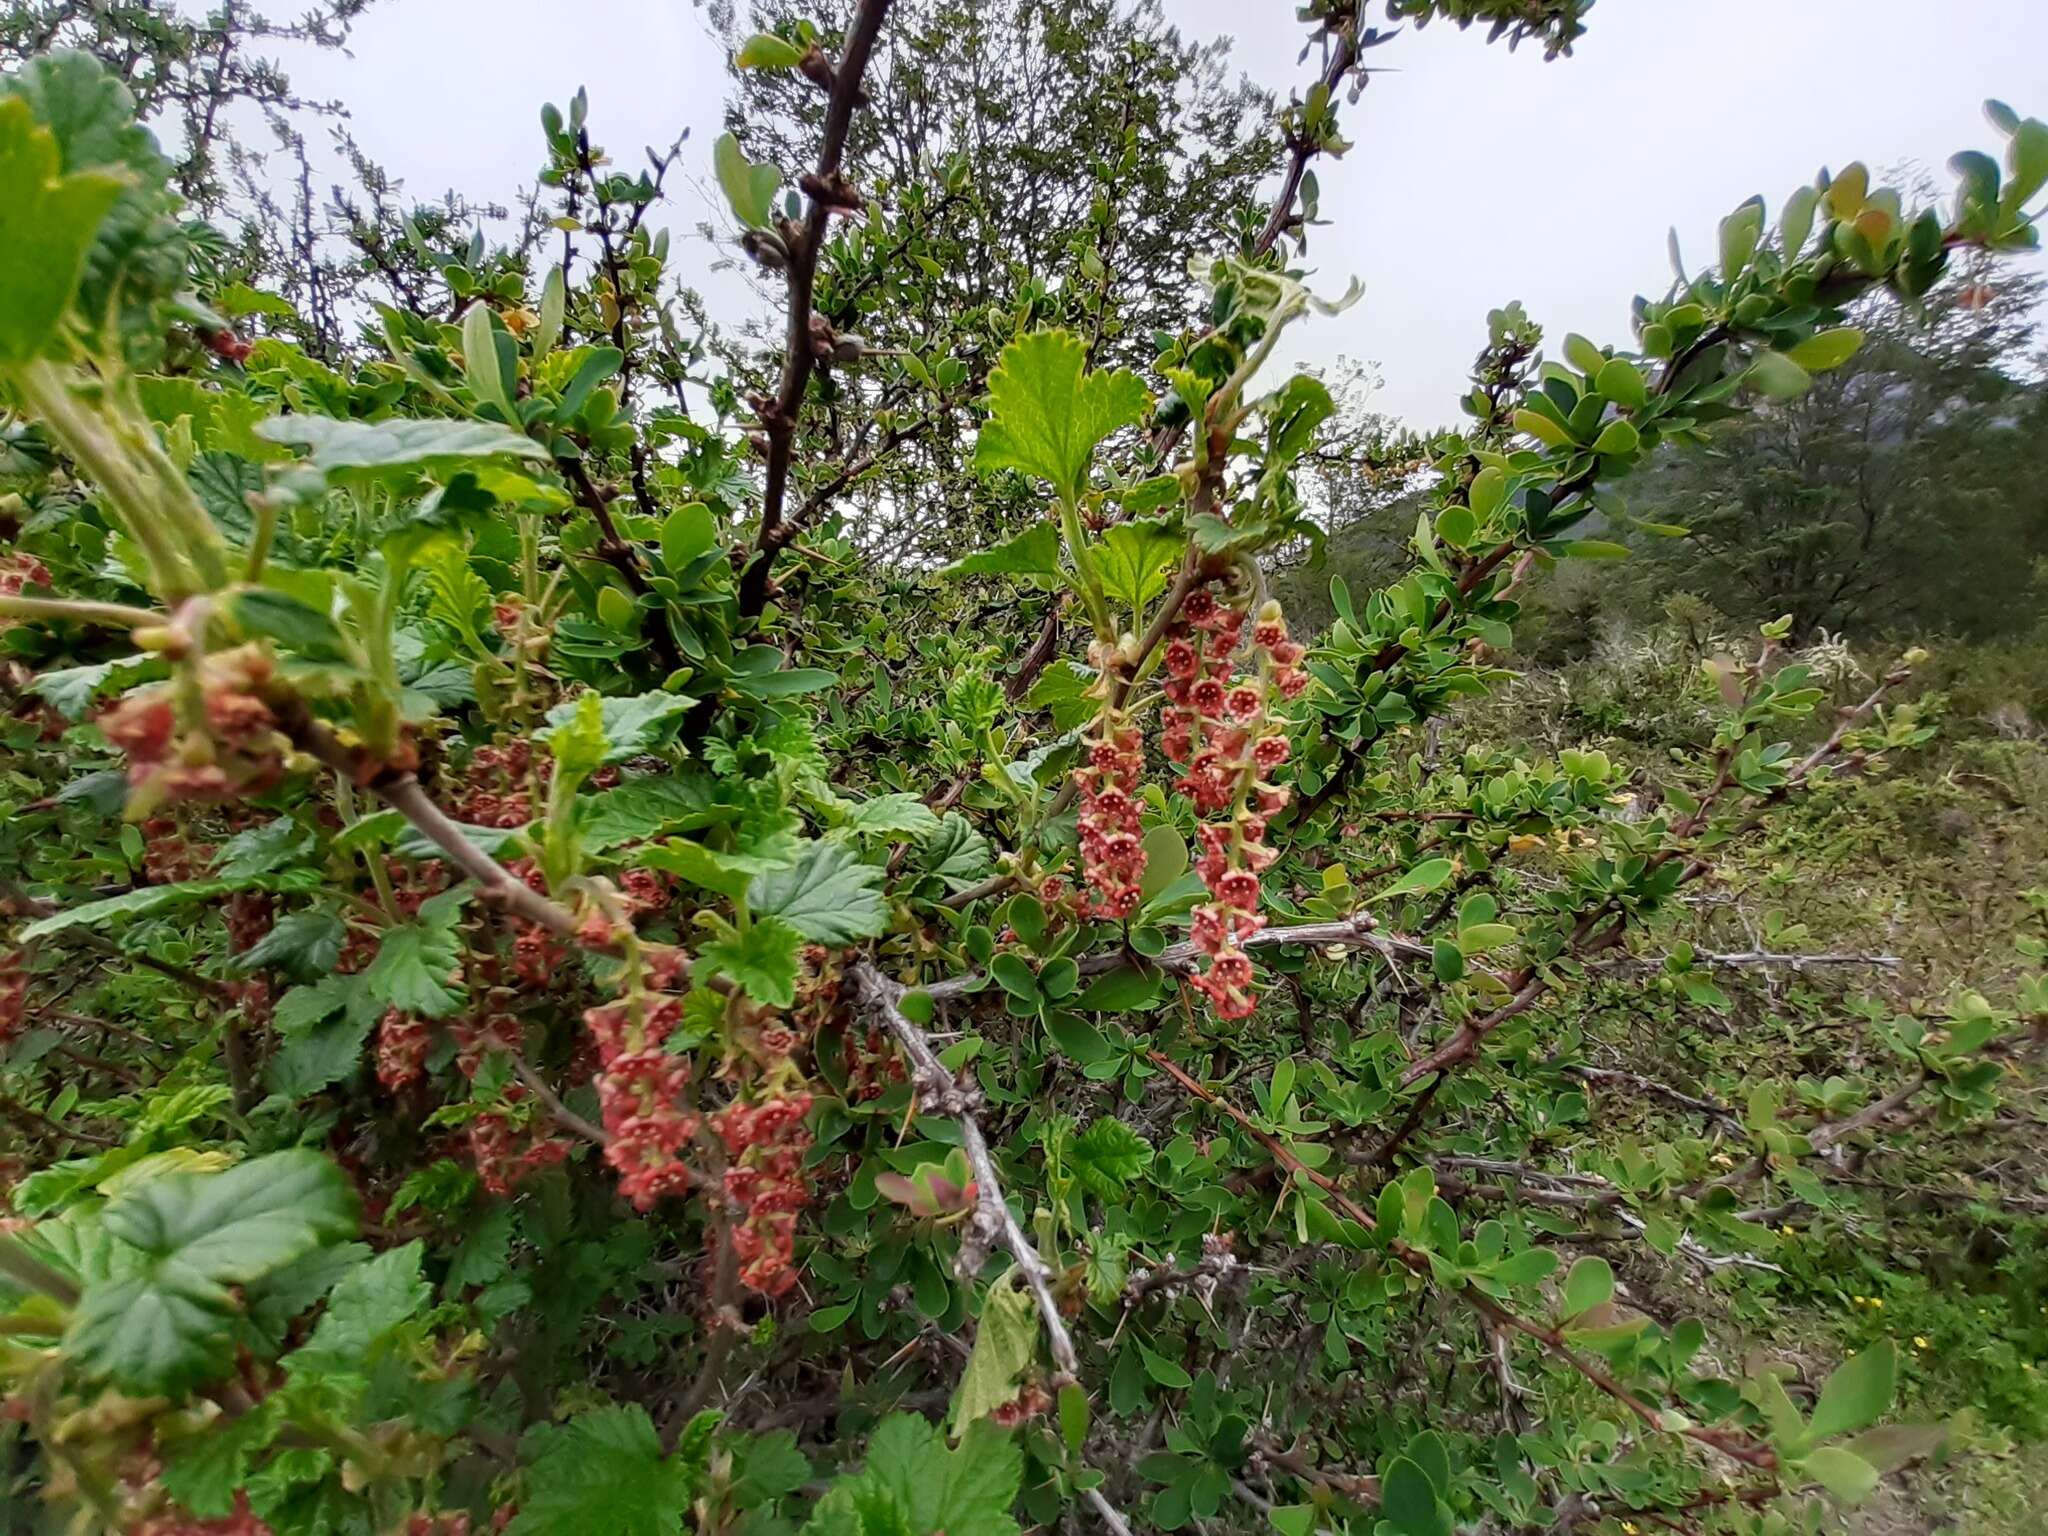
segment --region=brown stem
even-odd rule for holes
[[[779,389],[761,419],[768,441],[762,517],[754,555],[740,576],[739,609],[742,623],[758,617],[766,606],[774,557],[788,537],[780,531],[797,425],[815,363],[811,327],[816,270],[833,204],[813,191],[803,224],[788,243],[785,359]],[[862,96],[862,80],[890,0],[861,0],[848,28],[841,56],[836,66],[812,185],[829,185],[837,182],[853,113]]]
[[[195,992],[218,1001],[231,1001],[233,995],[225,985],[181,966],[143,953],[131,953],[112,940],[87,928],[75,927],[62,930],[62,936],[75,939],[108,956],[141,965],[183,985]],[[0,876],[0,911],[12,909],[36,918],[52,917],[61,909],[33,896],[10,880]]]
[[[599,528],[598,555],[618,572],[636,597],[645,597],[653,593],[635,546],[622,536],[611,514],[607,497],[591,476],[582,455],[565,455],[556,461],[574,491],[578,503],[591,513]],[[685,665],[664,613],[650,614],[648,622],[649,641],[665,676]]]
[[[110,1148],[122,1145],[117,1138],[78,1130],[64,1125],[32,1109],[9,1096],[0,1095],[0,1119],[5,1119],[22,1128],[46,1135],[69,1139],[85,1145]]]
[[[1540,1343],[1550,1353],[1617,1402],[1651,1430],[1663,1430],[1662,1416],[1607,1372],[1575,1351],[1560,1330],[1527,1319],[1470,1286],[1459,1286],[1453,1293],[1498,1327],[1510,1329]],[[1187,1092],[1230,1117],[1294,1177],[1304,1179],[1323,1190],[1344,1213],[1371,1234],[1379,1229],[1375,1217],[1343,1193],[1334,1180],[1301,1162],[1283,1142],[1261,1129],[1234,1105],[1194,1079],[1163,1053],[1152,1049],[1147,1056]],[[1773,1450],[1736,1432],[1693,1426],[1681,1430],[1686,1436],[1751,1465],[1768,1468],[1777,1464]],[[1390,1235],[1388,1250],[1413,1272],[1427,1278],[1433,1273],[1427,1255]]]
[[[604,1129],[571,1110],[538,1072],[517,1052],[507,1051],[506,1055],[514,1073],[522,1083],[548,1111],[557,1124],[583,1139],[601,1147],[609,1144],[610,1138]]]

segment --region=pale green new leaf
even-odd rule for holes
[[[589,692],[549,709],[546,728],[536,738],[555,747],[558,758],[565,750],[573,753],[583,775],[606,763],[616,763],[659,750],[667,745],[696,700],[688,695],[656,691],[628,697],[603,697]],[[563,741],[563,730],[572,726],[577,735],[572,746]]]
[[[15,97],[0,101],[0,364],[21,364],[38,357],[49,347],[79,288],[88,250],[124,185],[116,176],[95,170],[61,176],[59,150],[54,134],[37,124],[28,101]]]
[[[1863,1429],[1876,1422],[1890,1407],[1895,1387],[1897,1360],[1895,1348],[1889,1340],[1883,1340],[1841,1364],[1829,1377],[1816,1404],[1810,1428],[1815,1440],[1824,1440]]]
[[[1018,1397],[1037,1357],[1040,1327],[1035,1302],[1030,1292],[1022,1286],[1019,1271],[1012,1269],[990,1287],[977,1325],[973,1347],[953,1398],[949,1423],[952,1435],[959,1436],[968,1426]]]
[[[1376,895],[1375,900],[1435,890],[1451,878],[1454,868],[1452,861],[1447,858],[1433,858],[1420,863]]]
[[[776,166],[766,163],[750,163],[734,135],[727,133],[720,136],[714,147],[714,166],[719,183],[733,211],[742,223],[755,228],[764,228],[768,225],[773,197],[781,178]]]
[[[1077,500],[1085,487],[1095,447],[1113,432],[1141,421],[1149,400],[1139,377],[1127,370],[1085,372],[1086,348],[1080,339],[1062,329],[1029,334],[1007,345],[989,381],[990,418],[982,427],[976,447],[976,466],[984,471],[1010,468],[1047,480],[1065,500]]]

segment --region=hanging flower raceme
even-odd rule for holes
[[[491,1110],[468,1122],[470,1152],[485,1191],[502,1198],[539,1171],[564,1161],[571,1147],[563,1138],[543,1136],[515,1127],[510,1116]],[[502,1097],[509,1106],[523,1104],[529,1095],[522,1084],[512,1083],[505,1086]]]
[[[472,753],[454,807],[457,815],[470,824],[512,830],[527,825],[535,816],[534,792],[546,789],[554,764],[546,754],[535,755],[531,743],[519,738],[501,746],[488,744],[478,746]]]
[[[1139,732],[1123,711],[1105,710],[1085,746],[1087,755],[1075,774],[1080,796],[1078,824],[1088,915],[1119,920],[1133,916],[1141,902],[1140,884],[1145,868],[1137,790],[1143,762]]]
[[[0,1045],[7,1043],[21,1028],[25,1020],[29,978],[24,952],[18,949],[0,951]]]
[[[680,997],[646,990],[644,974],[637,970],[625,997],[585,1011],[585,1024],[597,1048],[601,1069],[595,1083],[608,1141],[604,1155],[619,1176],[619,1192],[643,1212],[668,1195],[687,1193],[696,1177],[679,1155],[697,1133],[700,1118],[679,1105],[690,1078],[688,1063],[663,1047],[683,1015]]]
[[[723,1142],[730,1162],[725,1174],[725,1192],[740,1214],[731,1236],[741,1267],[739,1280],[751,1289],[772,1297],[786,1293],[796,1283],[793,1248],[798,1213],[809,1203],[810,1189],[801,1164],[813,1138],[804,1122],[814,1102],[806,1089],[782,1091],[754,1102],[736,1100],[710,1117],[710,1123]]]
[[[380,1019],[376,1062],[376,1074],[380,1083],[394,1093],[423,1077],[431,1042],[426,1021],[395,1008],[386,1011]]]
[[[1275,694],[1292,698],[1305,685],[1300,646],[1290,641],[1279,605],[1268,601],[1253,624],[1252,649],[1257,674],[1240,677],[1235,655],[1247,618],[1246,607],[1199,589],[1190,595],[1168,640],[1164,749],[1169,757],[1186,765],[1178,786],[1210,820],[1198,830],[1202,849],[1194,867],[1213,899],[1193,909],[1191,938],[1209,963],[1191,984],[1208,996],[1219,1019],[1245,1018],[1256,1008],[1252,964],[1242,944],[1262,927],[1260,874],[1277,855],[1264,842],[1268,820],[1288,803],[1291,792],[1268,778],[1287,760],[1288,746],[1284,728],[1269,712]]]

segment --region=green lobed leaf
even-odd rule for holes
[[[457,1010],[466,999],[461,970],[461,944],[452,925],[413,921],[384,930],[375,960],[363,974],[367,991],[381,1006],[439,1019]]]
[[[776,916],[757,916],[745,931],[701,945],[697,961],[714,973],[727,977],[757,1003],[773,1007],[789,1007],[795,1002],[795,982],[804,935],[792,924]]]
[[[66,908],[30,923],[20,931],[19,940],[25,943],[83,925],[97,926],[114,917],[148,915],[212,899],[233,889],[229,884],[219,881],[201,881],[138,888],[115,896]]]
[[[805,939],[822,944],[844,945],[885,933],[890,918],[879,867],[863,863],[852,848],[837,841],[818,841],[805,845],[793,865],[757,876],[748,888],[749,907],[756,915],[780,918]]]
[[[876,840],[920,840],[933,834],[940,825],[939,818],[920,796],[906,792],[883,795],[856,805],[850,813],[844,825],[847,832],[857,837]]]
[[[1007,540],[952,563],[938,572],[942,576],[1032,575],[1058,579],[1061,573],[1060,558],[1062,546],[1059,531],[1051,522],[1039,521]]]
[[[223,1369],[231,1359],[230,1329],[239,1310],[228,1285],[246,1285],[322,1246],[345,1238],[354,1230],[356,1197],[338,1167],[317,1152],[294,1150],[252,1159],[223,1172],[162,1175],[135,1186],[108,1204],[100,1220],[107,1232],[143,1255],[134,1274],[88,1285],[66,1332],[66,1352],[87,1372],[135,1393],[178,1393]]]
[[[977,440],[975,462],[979,470],[1014,469],[1051,482],[1057,495],[1076,503],[1086,487],[1093,452],[1103,438],[1142,419],[1148,401],[1142,382],[1128,370],[1086,372],[1086,345],[1069,331],[1051,330],[1023,336],[1005,348],[989,380],[990,415]]]
[[[1185,540],[1162,520],[1119,523],[1104,531],[1095,550],[1095,566],[1107,596],[1138,614],[1168,587],[1170,569],[1181,559]]]
[[[328,472],[443,468],[480,459],[501,457],[548,458],[545,447],[503,425],[471,420],[393,418],[374,423],[312,415],[287,415],[258,422],[255,431],[263,440],[305,450],[314,468]]]
[[[297,1378],[365,1373],[375,1347],[390,1331],[427,1309],[433,1290],[421,1273],[424,1245],[417,1239],[351,1268],[331,1290],[325,1310],[308,1341],[288,1358],[286,1368]]]
[[[1095,1120],[1070,1144],[1069,1155],[1077,1176],[1090,1191],[1106,1201],[1119,1202],[1150,1166],[1155,1151],[1146,1139],[1119,1120],[1103,1116]]]
[[[692,1490],[692,1477],[678,1459],[663,1456],[660,1439],[644,1407],[607,1406],[584,1412],[547,1436],[544,1447],[528,1472],[518,1514],[506,1529],[508,1536],[667,1536],[679,1536]]]

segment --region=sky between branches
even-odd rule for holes
[[[1626,342],[1629,297],[1667,287],[1666,229],[1676,226],[1689,268],[1710,260],[1717,220],[1747,196],[1762,192],[1772,209],[1822,165],[1915,161],[1938,171],[1957,148],[2001,148],[1979,105],[1995,95],[2025,115],[2048,116],[2048,0],[1603,0],[1573,57],[1545,65],[1536,49],[1511,53],[1439,23],[1373,52],[1374,81],[1344,121],[1356,148],[1320,171],[1329,226],[1310,237],[1317,287],[1334,296],[1356,275],[1366,297],[1342,316],[1297,328],[1291,361],[1325,365],[1342,356],[1374,362],[1384,381],[1373,404],[1418,426],[1450,421],[1489,308],[1517,297],[1554,338],[1576,329],[1601,342]],[[758,300],[739,273],[712,269],[732,251],[695,237],[701,222],[733,231],[708,168],[726,83],[722,55],[697,7],[670,0],[386,0],[357,25],[350,54],[288,57],[297,88],[347,104],[358,139],[419,197],[449,188],[506,202],[530,180],[539,155],[538,106],[589,87],[595,136],[624,164],[690,130],[670,208],[679,275],[703,289],[721,319],[753,312]],[[1166,0],[1167,14],[1193,37],[1233,36],[1238,67],[1282,93],[1308,76],[1290,0]]]

